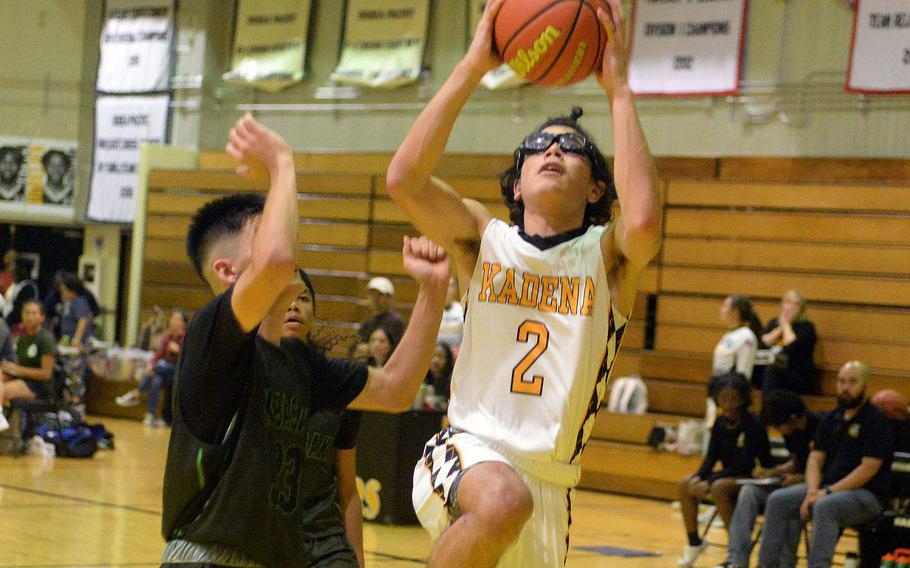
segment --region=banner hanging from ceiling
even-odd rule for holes
[[[105,20],[100,39],[100,59],[96,87],[99,92],[114,94],[157,92],[168,90],[174,29],[174,0],[106,0]]]
[[[857,0],[854,18],[854,26],[846,88],[849,92],[884,94],[910,94],[910,0]]]
[[[639,95],[694,96],[731,94],[738,92],[742,59],[742,49],[746,28],[747,0],[701,0],[697,2],[669,2],[665,0],[635,0],[633,7],[629,82],[633,92]]]
[[[170,96],[166,95],[144,96],[97,97],[96,102],[96,114],[94,160],[87,217],[96,221],[133,222],[135,208],[135,192],[138,180],[139,146],[144,143],[166,144],[166,131]]]
[[[231,68],[223,77],[228,82],[248,85],[267,91],[276,92],[299,82],[304,78],[304,66],[311,6],[311,0],[240,0],[237,12]]]
[[[336,81],[376,88],[393,88],[416,82],[420,74],[426,42],[429,8],[429,0],[348,0],[345,24],[345,35],[340,60],[330,78]]]

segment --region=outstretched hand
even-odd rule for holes
[[[450,267],[446,252],[437,244],[424,236],[413,238],[405,236],[403,240],[403,258],[405,270],[422,285],[429,284],[443,284],[447,287],[450,277]]]
[[[278,169],[282,159],[292,157],[292,153],[289,146],[281,136],[259,123],[247,112],[242,118],[237,121],[228,136],[229,140],[225,148],[227,153],[240,162],[235,171],[240,175],[248,176],[259,162],[272,174]]]
[[[625,20],[620,0],[605,0],[609,8],[598,8],[597,16],[607,35],[607,42],[604,52],[601,70],[595,71],[597,79],[611,100],[617,89],[627,85],[628,77],[628,56],[626,42]]]
[[[480,20],[474,36],[466,54],[465,58],[474,68],[483,73],[499,67],[502,61],[494,46],[493,33],[493,23],[505,0],[487,0],[483,15]]]

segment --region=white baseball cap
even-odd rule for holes
[[[387,295],[394,295],[395,291],[393,283],[387,277],[373,277],[368,283],[367,290],[374,290]]]

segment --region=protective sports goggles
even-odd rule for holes
[[[583,136],[576,132],[555,133],[542,131],[533,133],[526,137],[519,146],[516,167],[520,170],[524,158],[528,155],[544,152],[555,142],[562,151],[576,154],[591,158],[594,148],[592,144]]]

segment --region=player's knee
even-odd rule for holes
[[[528,488],[516,475],[511,478],[499,478],[490,484],[489,490],[491,497],[478,512],[490,531],[505,536],[514,536],[518,534],[524,525],[531,517],[533,513],[533,498]]]
[[[733,480],[729,478],[724,478],[718,480],[711,484],[710,489],[710,494],[715,501],[720,500],[726,500],[730,498],[735,487],[735,484]]]

